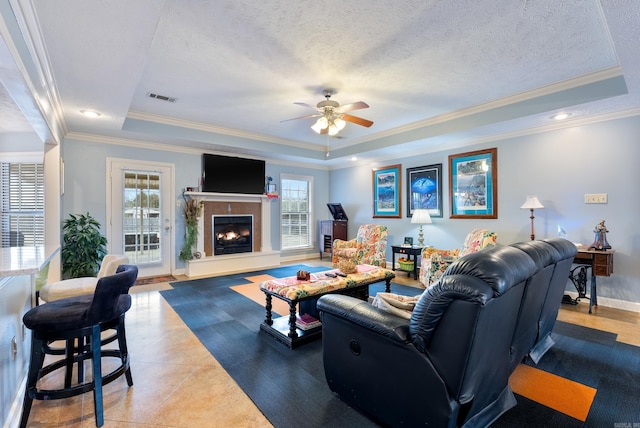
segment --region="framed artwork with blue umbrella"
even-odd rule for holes
[[[430,217],[443,217],[442,202],[442,164],[434,164],[426,166],[407,168],[407,217],[412,217],[414,209],[428,209]]]

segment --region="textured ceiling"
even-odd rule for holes
[[[35,63],[51,77],[50,96],[67,135],[110,137],[162,142],[206,150],[227,151],[331,165],[356,154],[365,158],[445,146],[462,140],[470,142],[487,137],[550,125],[550,113],[570,108],[573,120],[637,110],[640,105],[640,69],[637,43],[640,2],[617,0],[482,0],[405,1],[367,0],[336,1],[235,0],[221,1],[191,0],[35,0],[20,2],[24,10],[18,10],[23,37],[39,41],[31,51]],[[332,98],[342,104],[365,101],[371,108],[350,112],[375,123],[370,129],[349,123],[337,138],[328,139],[309,130],[314,119],[285,120],[314,113],[294,101],[313,105],[322,100],[325,87],[338,91]],[[79,109],[97,109],[103,115],[93,122],[80,115]],[[173,103],[147,97],[150,92],[175,98]],[[324,154],[328,143],[332,149],[328,160]]]

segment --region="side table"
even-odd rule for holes
[[[395,269],[395,260],[396,254],[402,254],[407,255],[407,259],[414,261],[413,273],[414,279],[418,280],[417,279],[418,266],[421,253],[424,247],[418,246],[413,246],[407,247],[398,245],[396,246],[391,246],[392,250],[392,269],[396,270]],[[411,272],[407,271],[409,276]]]
[[[576,304],[582,298],[586,298],[587,280],[587,269],[591,269],[591,278],[589,300],[589,313],[592,313],[592,306],[597,306],[597,288],[596,277],[599,276],[607,277],[613,275],[613,255],[616,250],[597,250],[584,247],[579,247],[573,263],[577,265],[570,272],[570,278],[578,292],[578,297],[574,299],[567,295],[562,301],[566,303]]]

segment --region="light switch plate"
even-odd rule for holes
[[[585,194],[584,197],[584,203],[587,204],[606,204],[608,198],[607,194]]]

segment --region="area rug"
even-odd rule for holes
[[[259,326],[266,314],[260,294],[254,292],[254,298],[233,289],[240,287],[251,290],[264,278],[292,276],[300,269],[316,272],[327,268],[297,265],[255,272],[171,283],[173,289],[160,292],[217,360],[275,427],[342,427],[346,426],[377,427],[375,422],[346,404],[328,388],[324,375],[321,340],[306,343],[293,351],[259,331]],[[640,423],[640,411],[636,409],[635,402],[640,393],[640,348],[616,342],[613,334],[557,321],[553,334],[556,344],[537,365],[520,366],[510,381],[519,404],[504,414],[493,427],[590,427],[611,426],[615,423]],[[414,296],[422,290],[392,283],[392,292]],[[384,282],[370,286],[370,295],[384,290]],[[553,399],[554,392],[565,400]]]
[[[134,285],[144,285],[160,283],[165,282],[169,282],[176,281],[176,278],[171,275],[159,275],[161,276],[156,276],[140,278],[137,279]]]

